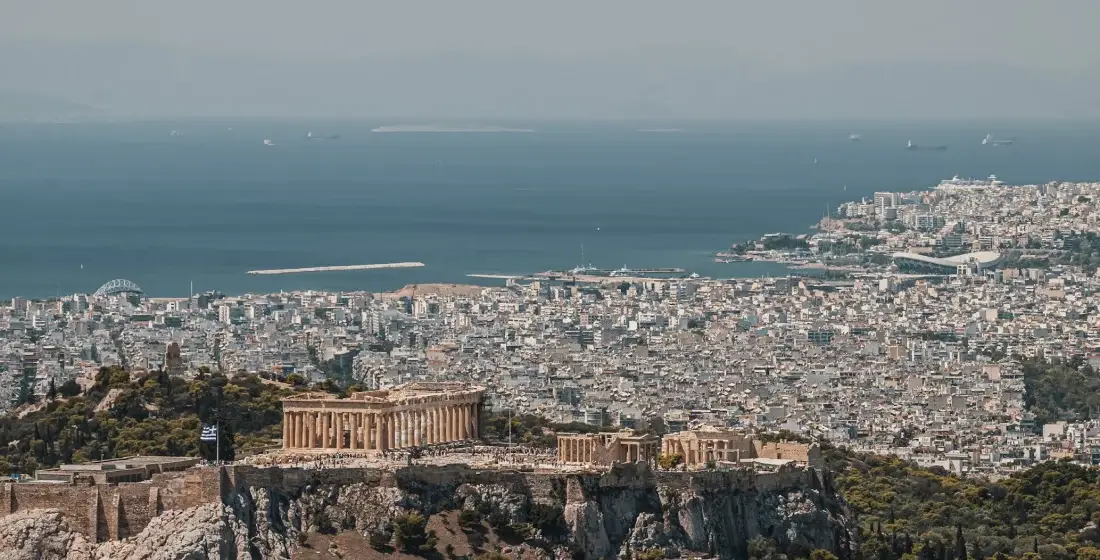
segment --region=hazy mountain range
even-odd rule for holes
[[[91,106],[53,97],[39,93],[16,91],[0,91],[0,121],[36,121],[63,120],[83,118],[100,114],[98,110]]]
[[[642,51],[582,58],[557,58],[529,55],[446,54],[331,60],[290,60],[260,55],[202,53],[149,45],[119,44],[70,45],[0,42],[0,90],[35,93],[0,96],[0,118],[38,118],[53,111],[88,115],[97,110],[112,117],[290,116],[327,117],[588,118],[597,117],[704,118],[789,117],[796,118],[1053,117],[1098,117],[1100,106],[1092,102],[1100,85],[1100,67],[1076,74],[966,61],[892,61],[800,70],[769,68],[710,51]]]

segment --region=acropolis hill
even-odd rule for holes
[[[189,468],[183,471],[153,473],[148,481],[131,483],[5,483],[0,489],[0,513],[11,513],[0,522],[0,547],[9,550],[56,546],[56,553],[14,558],[153,558],[155,553],[192,558],[293,558],[300,542],[319,531],[353,532],[374,542],[391,540],[395,525],[405,513],[416,513],[445,524],[457,512],[492,529],[524,532],[517,556],[548,558],[571,554],[583,558],[607,558],[625,552],[658,549],[701,552],[724,558],[744,558],[748,540],[758,535],[770,535],[790,550],[842,550],[849,545],[853,524],[845,506],[834,490],[830,475],[810,468],[795,468],[773,473],[757,473],[751,470],[656,472],[644,463],[616,464],[606,469],[570,473],[536,472],[502,468],[477,470],[460,464],[390,468],[333,467],[324,469],[239,466]],[[437,531],[456,531],[443,525]]]

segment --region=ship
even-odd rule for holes
[[[861,138],[860,134],[850,134],[849,136],[849,140],[852,141],[859,141],[862,139]]]
[[[987,134],[985,138],[981,142],[982,145],[1003,146],[1011,145],[1014,141],[1012,139],[1002,140],[995,140],[992,134]]]
[[[939,151],[945,151],[948,147],[945,145],[941,145],[923,146],[915,144],[912,140],[909,140],[906,145],[906,149],[911,150]]]
[[[941,181],[935,188],[936,190],[949,191],[982,190],[989,187],[996,187],[1004,184],[995,175],[991,174],[986,179],[980,179],[960,178],[957,174],[950,179]]]
[[[269,139],[264,139],[263,141],[263,145],[268,146],[274,146],[274,143]]]
[[[318,135],[314,135],[312,132],[308,132],[306,136],[307,139],[313,139],[317,140],[322,139],[331,140],[335,140],[340,138],[340,134],[334,134],[323,137]]]

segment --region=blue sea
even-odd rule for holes
[[[925,188],[955,174],[981,177],[994,173],[1008,183],[1100,179],[1100,124],[1093,122],[714,122],[480,123],[534,129],[532,133],[373,133],[373,127],[408,123],[389,121],[211,121],[0,125],[0,298],[88,293],[115,277],[132,280],[154,297],[186,296],[192,282],[196,291],[217,290],[232,294],[304,289],[381,291],[411,283],[470,282],[469,273],[519,274],[591,264],[603,268],[681,267],[710,277],[746,277],[784,273],[782,265],[766,263],[714,264],[713,252],[772,231],[803,232],[837,204],[879,191]],[[425,268],[264,276],[245,275],[247,270],[393,262],[422,261]],[[917,144],[949,144],[947,152],[905,151],[907,139]],[[981,146],[986,133],[1016,140],[1012,146]],[[340,139],[307,140],[307,132]],[[677,128],[677,132],[642,132],[654,128]]]

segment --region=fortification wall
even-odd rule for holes
[[[164,511],[184,509],[219,500],[220,496],[216,469],[195,469],[190,471],[157,474],[149,481],[129,483],[101,484],[4,483],[0,487],[0,515],[35,509],[56,509],[62,512],[71,527],[95,542],[125,538],[137,534],[147,526],[152,519]]]
[[[820,448],[817,444],[808,444],[784,441],[767,443],[755,441],[757,458],[792,460],[820,469],[822,463]]]
[[[761,474],[746,470],[731,471],[655,472],[643,463],[618,464],[608,471],[588,473],[543,473],[472,469],[462,464],[439,467],[417,466],[392,470],[369,468],[304,469],[271,467],[234,466],[218,468],[196,468],[180,473],[162,473],[145,482],[110,484],[3,483],[0,487],[0,515],[35,509],[56,509],[61,511],[72,528],[97,542],[136,535],[148,525],[151,519],[165,511],[185,509],[203,504],[226,501],[234,488],[261,487],[296,496],[309,486],[341,486],[355,483],[407,489],[421,487],[456,488],[464,484],[508,486],[514,491],[529,494],[534,501],[548,505],[585,501],[591,496],[613,491],[651,493],[659,487],[664,491],[679,492],[737,491],[760,492],[822,483],[816,471],[799,469]]]

